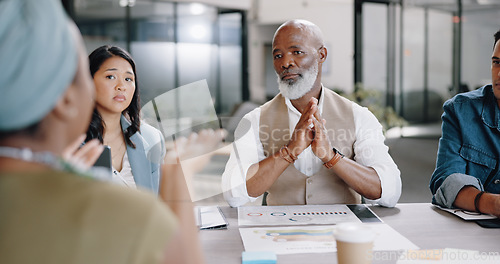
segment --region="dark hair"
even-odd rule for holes
[[[500,39],[500,30],[498,30],[494,35],[494,40],[495,38],[493,49],[494,47],[499,39]]]
[[[135,144],[130,139],[130,137],[140,130],[140,98],[135,63],[130,54],[120,47],[108,45],[104,45],[94,50],[89,56],[89,60],[90,72],[93,77],[105,61],[110,58],[116,56],[120,57],[128,61],[132,68],[135,76],[135,91],[130,104],[122,113],[130,119],[131,124],[124,133],[125,143],[134,148],[135,148]],[[87,134],[86,142],[94,138],[98,138],[102,144],[103,142],[103,136],[105,125],[100,114],[95,107]]]

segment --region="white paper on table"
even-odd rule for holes
[[[465,220],[475,220],[492,219],[496,219],[497,217],[492,215],[486,214],[482,214],[475,212],[468,211],[460,209],[455,209],[445,208],[440,206],[434,205],[436,207],[442,210],[453,214]]]
[[[265,227],[243,228],[239,229],[242,240],[244,245],[245,251],[272,251],[278,254],[311,253],[316,253],[337,252],[336,244],[333,232],[335,225],[327,225],[319,226],[300,226],[278,227]],[[374,244],[374,251],[394,251],[419,249],[416,245],[403,236],[388,225],[381,223],[375,223],[373,224],[366,224],[377,234]]]
[[[328,205],[276,206],[246,206],[238,207],[238,220],[239,226],[272,226],[303,225],[328,224],[337,224],[343,222],[361,222],[357,216],[345,205],[335,204],[337,205]]]
[[[195,206],[195,216],[197,216],[197,226],[201,229],[218,229],[227,228],[228,223],[223,214],[218,206]]]

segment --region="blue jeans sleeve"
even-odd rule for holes
[[[466,162],[460,155],[460,149],[462,145],[462,135],[460,123],[456,114],[453,102],[449,100],[443,105],[444,112],[442,116],[442,135],[439,141],[439,144],[435,171],[434,171],[430,181],[430,189],[432,194],[434,195],[448,177],[453,174],[466,174]],[[458,177],[456,180],[460,180]]]
[[[457,195],[462,188],[466,186],[471,186],[476,188],[481,191],[484,190],[482,185],[480,181],[475,177],[468,175],[459,173],[455,173],[448,176],[437,190],[433,197],[433,203],[441,206],[449,208],[453,208],[453,204],[455,200]]]

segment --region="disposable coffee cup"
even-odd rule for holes
[[[360,223],[352,223],[342,223],[337,225],[334,232],[337,246],[337,256],[338,264],[367,264],[372,263],[373,256],[372,253],[375,236],[375,232],[370,227]]]

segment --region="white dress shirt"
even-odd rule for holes
[[[381,198],[374,200],[365,199],[365,203],[377,204],[389,207],[395,206],[401,194],[401,179],[399,170],[388,152],[388,148],[384,143],[385,138],[382,131],[382,127],[374,115],[366,108],[352,102],[352,108],[354,117],[356,140],[354,144],[354,160],[362,165],[373,168],[377,173],[380,179],[382,190]],[[258,107],[243,117],[235,131],[235,139],[231,153],[222,176],[222,185],[224,197],[229,204],[234,207],[240,206],[254,201],[258,198],[249,196],[246,187],[246,175],[250,166],[266,158],[259,136],[260,118],[261,109]],[[309,146],[300,154],[294,164],[295,168],[309,177],[319,171],[323,163],[320,159],[316,157]],[[292,105],[290,99],[285,99],[288,110],[290,134],[292,133],[302,114]],[[321,115],[322,113],[324,96],[320,96],[318,107]],[[322,88],[321,94],[325,88]]]
[[[112,168],[112,172],[113,172],[112,176],[114,181],[118,182],[120,184],[125,185],[132,188],[137,188],[132,172],[131,166],[129,161],[127,152],[125,150],[125,152],[122,163],[122,170],[118,172],[113,166]]]

